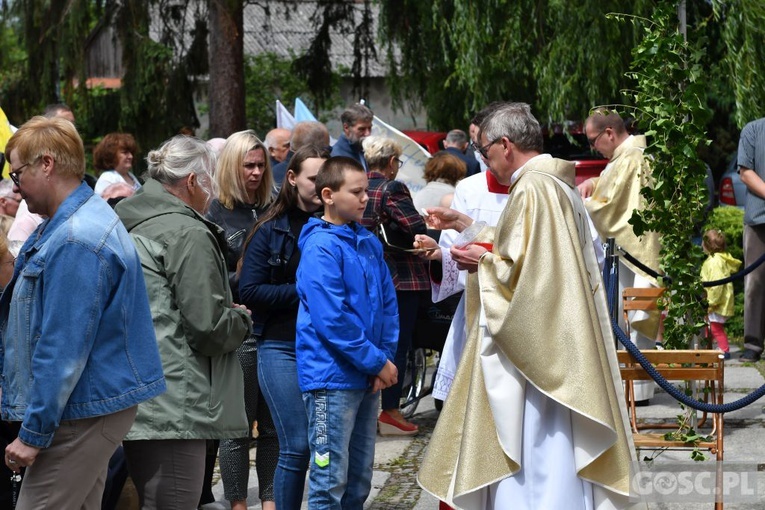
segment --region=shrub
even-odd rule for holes
[[[744,225],[743,221],[744,211],[735,207],[718,207],[713,209],[703,230],[717,229],[722,231],[725,236],[727,247],[727,251],[734,257],[743,261],[743,229]]]

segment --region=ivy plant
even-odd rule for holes
[[[700,63],[703,55],[702,42],[689,43],[679,31],[675,1],[656,1],[656,9],[651,19],[614,15],[623,22],[630,22],[641,28],[643,37],[633,51],[633,60],[629,74],[636,82],[636,89],[630,92],[635,105],[635,115],[649,140],[646,153],[652,160],[652,185],[641,190],[648,203],[644,210],[635,212],[630,221],[637,235],[650,231],[661,233],[661,271],[672,278],[663,279],[667,298],[661,305],[668,312],[664,324],[664,347],[674,349],[687,349],[702,325],[706,310],[699,273],[704,257],[702,249],[692,241],[703,222],[707,191],[704,180],[707,171],[698,154],[699,148],[709,143],[704,129],[710,113],[704,102],[704,74]]]

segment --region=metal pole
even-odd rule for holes
[[[616,252],[615,238],[607,238],[605,245],[605,262],[609,279],[616,287],[614,288],[618,289],[618,256]],[[618,323],[618,314],[620,313],[619,304],[619,298],[618,291],[611,295],[610,296],[606,288],[609,310],[612,319],[615,319]],[[619,348],[619,341],[615,337],[615,346],[618,351]]]
[[[679,29],[684,38],[684,41],[687,41],[687,19],[686,0],[681,0],[678,5],[678,13]]]

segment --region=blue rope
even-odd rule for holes
[[[753,263],[741,270],[725,278],[721,279],[702,283],[703,287],[707,288],[726,284],[742,278],[756,269],[765,261],[765,253]],[[617,247],[624,257],[624,258],[653,278],[662,278],[666,283],[671,284],[673,279],[670,276],[661,274],[655,270],[645,265],[621,247]]]
[[[665,379],[645,357],[638,348],[622,330],[619,326],[613,309],[610,317],[613,331],[616,337],[629,353],[641,366],[652,379],[663,389],[675,399],[687,406],[700,411],[710,413],[726,413],[740,409],[753,403],[765,395],[765,384],[746,396],[734,402],[723,404],[712,404],[699,401],[687,395],[670,382]],[[618,285],[617,278],[610,278],[610,272],[606,266],[603,275],[608,294],[609,302],[613,303],[617,293]]]
[[[765,261],[765,254],[764,254],[753,263],[742,270],[729,276],[725,278],[713,281],[704,282],[701,284],[705,287],[710,287],[717,286],[729,283],[734,281],[745,276],[750,273]]]

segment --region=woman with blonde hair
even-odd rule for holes
[[[422,217],[416,210],[409,191],[403,183],[395,180],[401,165],[402,147],[394,140],[378,136],[370,136],[363,141],[364,153],[369,170],[369,199],[361,224],[371,230],[379,224],[384,224],[388,238],[388,243],[383,242],[384,256],[394,282],[399,309],[399,322],[400,330],[397,350],[394,362],[400,374],[398,383],[382,391],[382,412],[379,417],[378,426],[381,435],[412,435],[418,433],[418,427],[405,419],[399,409],[407,356],[411,346],[418,306],[420,298],[429,299],[423,294],[430,291],[430,281],[424,260],[404,250],[412,248],[415,234],[424,234],[428,230]]]
[[[223,228],[228,246],[227,264],[232,292],[237,302],[239,298],[238,287],[237,264],[243,253],[243,245],[248,233],[273,201],[273,179],[268,152],[264,144],[253,131],[248,130],[235,133],[228,137],[219,155],[215,175],[219,190],[218,196],[211,205],[206,218]],[[256,466],[259,482],[260,497],[264,510],[274,509],[273,480],[279,453],[278,439],[268,407],[259,390],[257,368],[257,340],[252,334],[236,352],[243,370],[245,389],[244,404],[249,422],[258,421],[258,442]],[[220,462],[225,498],[230,502],[233,510],[246,509],[249,471],[249,437],[222,440],[220,446]],[[208,456],[208,473],[211,477],[215,454]]]
[[[224,229],[229,250],[227,261],[230,278],[235,278],[237,263],[242,254],[242,247],[247,234],[259,217],[273,201],[273,178],[267,150],[262,142],[253,131],[248,130],[235,133],[228,137],[219,154],[215,172],[215,179],[218,185],[218,197],[212,201],[207,218]],[[236,298],[238,290],[236,283],[232,279],[232,290]]]

